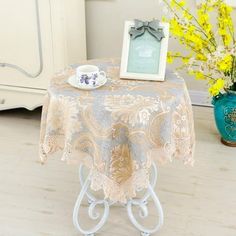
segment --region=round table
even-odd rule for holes
[[[184,81],[171,71],[167,71],[165,82],[126,80],[120,80],[119,75],[120,60],[116,59],[89,60],[72,66],[57,74],[50,82],[42,113],[40,141],[40,158],[44,163],[50,154],[62,149],[62,160],[80,165],[80,180],[82,188],[75,205],[73,217],[75,227],[84,235],[94,235],[104,224],[107,220],[110,206],[117,202],[125,205],[130,219],[134,226],[144,235],[148,235],[157,231],[163,223],[163,214],[160,202],[153,189],[156,183],[157,173],[155,163],[163,163],[177,159],[183,160],[184,164],[192,165],[194,161],[193,156],[195,138],[191,103],[187,89]],[[83,64],[94,64],[107,73],[108,81],[105,85],[95,90],[85,91],[74,88],[67,83],[68,78],[75,73],[75,67]],[[93,229],[83,230],[79,222],[78,213],[84,195],[89,199],[89,217],[94,220],[99,218],[95,211],[96,206],[100,204],[104,205],[104,213],[99,222]],[[147,217],[148,213],[146,204],[149,198],[153,199],[159,215],[158,222],[154,228],[148,229],[142,226],[136,219],[132,211],[132,206],[137,204],[140,208],[140,217]],[[101,189],[104,193],[104,199],[98,199],[91,193],[90,189],[97,191]],[[135,198],[137,192],[146,188],[146,192],[141,199]],[[84,166],[90,170],[88,175],[84,177]]]

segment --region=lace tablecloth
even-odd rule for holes
[[[43,163],[50,154],[62,149],[62,160],[72,163],[82,163],[91,169],[91,188],[96,191],[102,189],[106,197],[113,201],[125,202],[127,199],[135,196],[137,188],[146,188],[148,184],[150,168],[152,161],[164,162],[179,158],[186,164],[193,164],[194,136],[194,129],[191,104],[184,80],[177,77],[174,73],[167,71],[166,82],[157,82],[126,80],[119,79],[119,69],[120,61],[114,59],[96,60],[85,62],[80,64],[96,64],[103,70],[107,72],[108,82],[101,88],[89,91],[79,90],[70,86],[67,82],[68,77],[75,73],[75,65],[56,75],[51,81],[43,108],[41,125],[40,146],[40,156]]]

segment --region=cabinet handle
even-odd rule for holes
[[[5,104],[5,99],[0,99],[0,104]]]

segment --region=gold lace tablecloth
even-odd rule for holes
[[[108,80],[107,84],[98,89],[89,91],[79,90],[70,86],[67,82],[68,77],[75,73],[75,65],[58,74],[51,80],[43,108],[41,125],[40,146],[40,156],[43,163],[50,154],[62,149],[62,160],[72,163],[82,163],[92,170],[91,187],[94,191],[102,189],[106,198],[115,201],[126,202],[127,198],[135,197],[137,188],[146,188],[148,184],[150,168],[152,161],[164,162],[179,158],[186,164],[193,164],[194,136],[194,128],[191,103],[184,80],[177,77],[174,73],[167,71],[166,82],[157,82],[126,80],[119,79],[119,69],[120,61],[114,59],[96,60],[85,62],[80,64],[96,64],[103,70],[107,72]]]

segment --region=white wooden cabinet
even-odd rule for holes
[[[0,110],[20,107],[24,107],[31,110],[41,105],[50,79],[56,71],[60,70],[73,63],[86,58],[85,17],[85,4],[83,0],[0,0]]]

